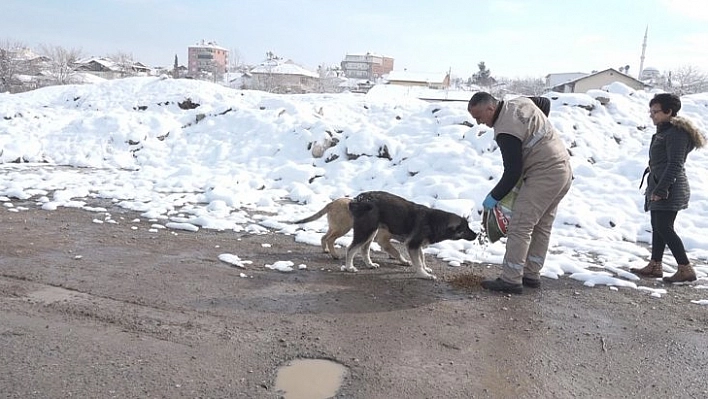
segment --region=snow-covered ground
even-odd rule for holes
[[[0,94],[0,199],[7,211],[22,212],[10,199],[31,199],[48,212],[62,206],[85,207],[91,198],[104,198],[169,228],[154,230],[158,233],[175,229],[196,231],[200,228],[259,232],[268,229],[291,235],[304,245],[317,245],[326,227],[326,218],[301,226],[285,223],[312,214],[332,199],[370,190],[385,190],[429,206],[465,215],[478,231],[482,200],[502,173],[502,161],[490,128],[476,125],[466,110],[466,102],[424,102],[404,91],[378,85],[367,94],[276,95],[257,91],[240,91],[200,81],[157,78],[134,78],[78,85],[50,87],[21,94]],[[649,140],[655,130],[648,116],[648,102],[654,94],[615,84],[584,94],[546,93],[553,103],[550,118],[571,151],[575,178],[571,191],[561,205],[554,227],[551,249],[542,275],[553,279],[565,274],[591,285],[638,287],[658,297],[666,291],[647,287],[627,269],[646,264],[650,234],[649,216],[642,209],[643,195],[638,185],[647,162]],[[708,151],[698,150],[690,154],[686,167],[692,189],[690,208],[678,215],[676,226],[699,273],[696,296],[706,296],[708,249]],[[426,251],[447,261],[451,267],[474,267],[477,262],[500,263],[504,250],[504,241],[493,244],[450,240],[430,247]],[[684,96],[681,115],[691,118],[703,132],[708,131],[708,93]],[[293,258],[287,267],[294,271],[305,266]],[[676,266],[668,251],[664,259],[667,265]],[[350,234],[337,242],[345,246],[351,239]],[[600,103],[599,96],[610,100],[605,106]]]

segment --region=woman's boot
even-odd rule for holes
[[[648,277],[663,277],[662,266],[662,262],[660,261],[650,260],[646,266],[642,268],[631,268],[630,271],[631,272],[638,275]]]
[[[668,277],[664,277],[662,281],[670,283],[695,281],[697,279],[695,271],[689,263],[685,265],[678,265],[677,272],[673,275]]]

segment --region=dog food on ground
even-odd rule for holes
[[[482,276],[477,275],[472,273],[465,273],[450,277],[447,281],[452,287],[457,289],[472,288],[476,288],[480,286],[483,279]]]

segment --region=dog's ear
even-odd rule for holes
[[[469,223],[466,217],[455,215],[457,214],[450,214],[448,221],[448,227],[454,229],[458,228],[460,225]]]
[[[466,219],[452,214],[448,221],[447,230],[457,235],[458,234],[469,230],[468,224]]]
[[[448,227],[460,236],[464,237],[465,236],[470,236],[471,232],[471,240],[474,240],[478,234],[471,229],[469,223],[468,219],[463,217],[459,217],[459,219],[451,218],[450,223]]]

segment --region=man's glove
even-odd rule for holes
[[[482,204],[484,209],[486,210],[490,210],[495,207],[499,200],[496,199],[490,194],[487,195]]]

